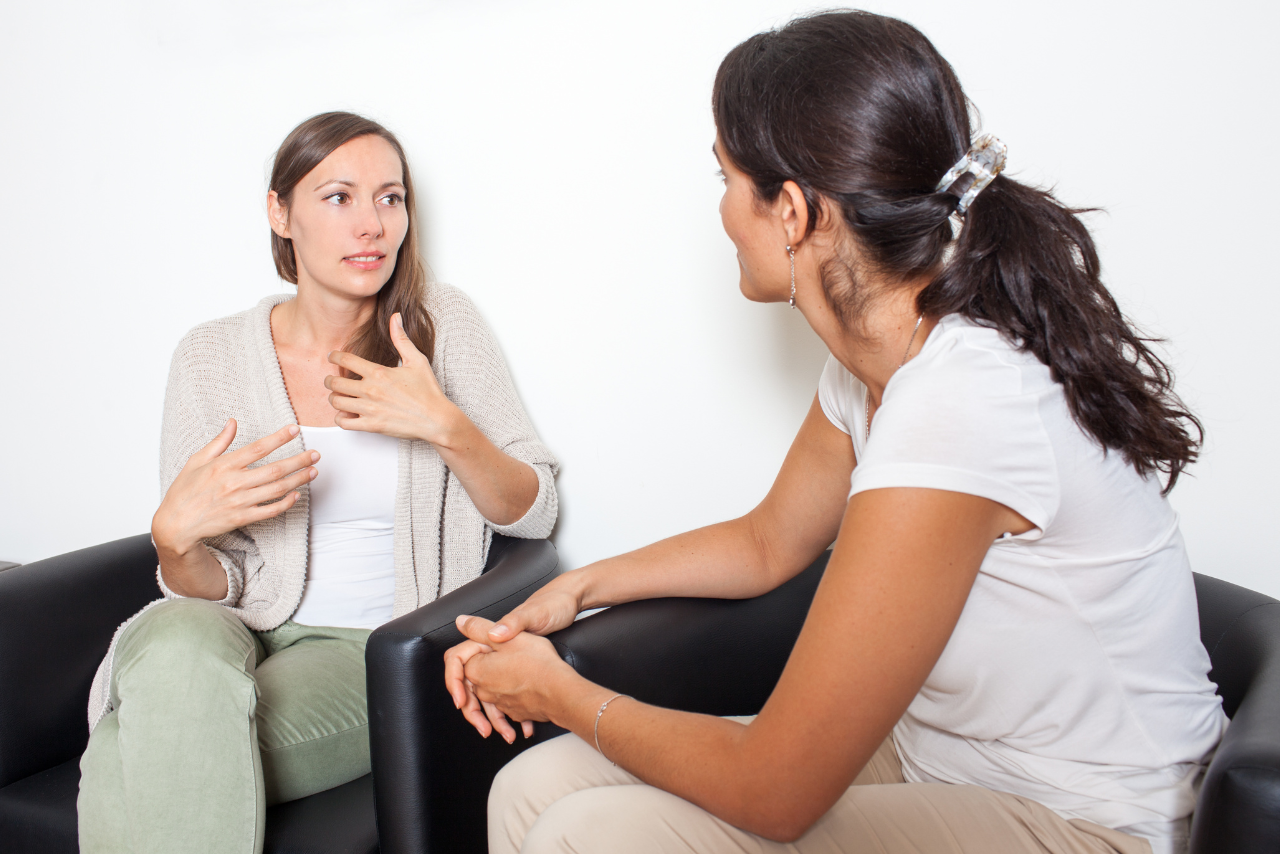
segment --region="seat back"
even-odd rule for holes
[[[1217,684],[1230,724],[1205,777],[1193,819],[1190,854],[1258,854],[1276,851],[1280,833],[1280,600],[1199,573],[1195,576],[1202,640],[1211,660],[1210,678]]]

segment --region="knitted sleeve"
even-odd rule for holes
[[[441,334],[437,342],[436,369],[443,388],[450,398],[495,445],[510,456],[531,466],[538,478],[539,488],[536,499],[522,518],[508,525],[486,524],[495,532],[519,538],[540,539],[550,535],[558,515],[558,499],[555,483],[559,463],[539,438],[517,394],[504,358],[494,337],[469,297],[453,286],[432,284],[432,312]]]
[[[160,446],[160,476],[161,496],[165,494],[191,456],[210,442],[225,427],[226,419],[212,412],[211,388],[203,380],[216,370],[216,366],[229,362],[216,352],[217,338],[206,325],[192,330],[179,344],[173,356],[165,394]],[[228,595],[217,604],[236,606],[241,598],[247,568],[261,568],[262,558],[253,540],[238,529],[206,540],[206,546],[227,573]],[[157,581],[166,598],[183,598],[164,584],[163,575],[157,566]]]

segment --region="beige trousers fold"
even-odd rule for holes
[[[751,854],[1067,854],[1152,854],[1149,842],[1084,820],[1068,820],[1035,801],[974,786],[905,783],[891,739],[885,742],[843,796],[804,836],[792,843],[775,842],[737,828],[676,796],[647,785],[607,760],[572,733],[535,746],[505,767],[495,779],[488,802],[489,854],[549,854],[553,852],[624,854],[691,852],[747,852]]]

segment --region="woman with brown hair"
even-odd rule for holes
[[[831,351],[810,410],[767,497],[745,517],[690,532],[560,576],[497,624],[460,616],[467,640],[447,654],[447,681],[455,701],[481,733],[515,734],[510,721],[550,720],[572,732],[526,751],[497,776],[489,800],[490,852],[991,852],[1166,854],[1184,849],[1198,778],[1226,723],[1200,639],[1191,570],[1167,492],[1197,453],[1200,427],[1175,396],[1167,368],[1128,325],[1099,278],[1099,258],[1085,225],[1050,195],[1003,176],[1004,145],[973,134],[966,98],[952,69],[920,32],[900,21],[858,11],[811,16],[747,40],[725,58],[714,82],[715,151],[724,172],[723,226],[737,248],[743,294],[756,301],[791,301]],[[541,636],[567,626],[584,609],[662,596],[753,597],[783,584],[835,544],[804,626],[774,692],[755,719],[729,720],[651,707],[579,677]]]
[[[197,326],[179,344],[170,367],[161,440],[162,501],[152,523],[162,598],[120,628],[94,683],[78,803],[82,852],[260,852],[265,806],[331,788],[369,772],[364,650],[370,630],[480,576],[493,533],[543,539],[556,520],[555,460],[539,440],[520,404],[497,346],[469,298],[453,287],[428,281],[417,243],[412,179],[401,144],[381,125],[348,112],[313,116],[290,133],[276,154],[268,196],[273,255],[280,276],[297,287],[297,296],[271,295],[247,312]]]

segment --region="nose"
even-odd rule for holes
[[[357,236],[364,238],[378,239],[383,235],[383,229],[377,204],[360,207],[359,215],[355,224]]]

